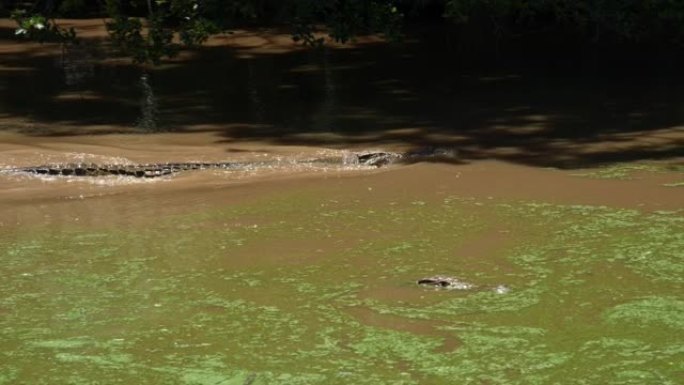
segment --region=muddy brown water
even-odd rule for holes
[[[247,170],[243,172],[190,171],[157,181],[137,180],[124,177],[83,179],[55,177],[39,178],[22,175],[3,176],[3,187],[0,194],[5,220],[13,217],[12,212],[29,211],[40,205],[53,205],[65,207],[64,212],[84,212],[89,221],[105,221],[116,220],[116,215],[98,213],[96,207],[116,206],[142,220],[149,214],[193,210],[198,204],[202,207],[228,203],[232,200],[248,200],[252,197],[276,195],[282,190],[310,188],[325,191],[332,195],[379,202],[411,198],[433,200],[453,195],[503,200],[523,200],[570,204],[581,204],[650,210],[677,210],[684,207],[684,198],[679,188],[663,186],[669,182],[678,182],[682,177],[677,173],[646,175],[638,179],[624,180],[608,180],[583,178],[572,175],[578,170],[571,172],[514,165],[498,162],[487,161],[461,165],[448,165],[436,163],[391,166],[387,168],[358,170],[330,169],[319,170],[290,168],[286,164],[280,169]],[[212,161],[220,158],[222,148],[209,142],[202,146],[201,157],[197,146],[165,145],[164,139],[149,135],[111,138],[101,137],[88,139],[112,144],[89,145],[80,140],[49,138],[49,144],[36,143],[36,138],[14,136],[0,144],[5,167],[46,163],[46,159],[63,160],[74,159],[74,154],[89,154],[91,159],[123,159],[141,163],[164,162],[172,159]],[[307,155],[313,157],[335,152],[327,149],[296,147],[269,147],[265,144],[241,145],[245,152],[236,158],[249,159],[249,154],[256,160]],[[177,134],[184,140],[193,134]]]
[[[266,215],[269,210],[231,215],[206,222],[182,219],[153,236],[143,234],[167,218],[173,218],[267,203],[299,196],[323,199],[312,207],[326,210],[332,218],[350,208],[363,214],[395,207],[430,207],[454,196],[474,199],[481,204],[508,202],[542,202],[563,205],[604,206],[646,212],[683,209],[684,199],[681,189],[662,185],[681,180],[681,173],[645,173],[636,179],[620,180],[594,179],[572,175],[577,172],[538,168],[495,161],[478,161],[465,164],[421,163],[380,168],[297,168],[287,164],[275,169],[255,169],[242,172],[190,171],[152,181],[121,177],[79,178],[0,174],[0,237],[5,246],[27,244],[33,239],[54,238],[55,246],[42,246],[48,254],[60,249],[98,252],[97,240],[94,244],[71,238],[82,232],[123,232],[121,240],[132,247],[111,261],[124,261],[129,257],[162,272],[135,279],[123,293],[151,293],[153,304],[136,311],[135,322],[127,324],[127,308],[140,299],[116,300],[107,289],[98,289],[115,302],[85,298],[60,282],[5,287],[4,294],[12,298],[22,292],[59,292],[55,298],[78,296],[79,310],[72,314],[46,304],[29,311],[17,300],[0,307],[7,326],[40,334],[34,337],[7,335],[7,350],[17,355],[4,359],[14,370],[12,377],[27,383],[44,378],[26,368],[53,348],[58,360],[71,363],[71,370],[81,371],[85,382],[105,366],[108,378],[121,378],[128,357],[120,364],[83,338],[124,343],[137,334],[135,346],[124,349],[149,381],[151,372],[163,369],[168,362],[143,358],[160,351],[193,357],[201,351],[223,354],[203,329],[182,332],[184,321],[159,314],[157,306],[168,306],[156,280],[182,279],[193,288],[203,287],[210,294],[304,315],[302,320],[314,316],[312,330],[328,325],[330,315],[345,318],[350,331],[325,337],[342,351],[332,354],[340,359],[347,357],[359,341],[358,329],[399,333],[438,342],[420,348],[423,353],[448,356],[465,349],[461,334],[452,330],[469,324],[469,316],[432,320],[385,313],[366,303],[419,308],[450,300],[444,294],[413,287],[413,280],[435,272],[425,267],[397,274],[391,271],[402,263],[381,262],[361,256],[345,262],[344,255],[382,238],[409,239],[423,227],[417,221],[403,228],[374,229],[377,219],[348,218],[349,225],[339,225],[323,236],[303,237],[284,234],[254,242],[250,237],[225,244],[210,235],[218,231],[255,231],[279,226],[283,220],[293,224],[291,229],[319,226],[308,221],[306,212]],[[80,159],[118,159],[140,163],[179,160],[215,161],[225,159],[225,148],[209,133],[118,135],[38,138],[21,133],[3,133],[0,146],[3,167]],[[524,231],[493,219],[479,218],[492,223],[460,244],[447,246],[458,259],[459,269],[492,276],[483,285],[493,286],[502,281],[522,286],[517,266],[505,258],[511,249],[532,238]],[[361,285],[351,303],[336,304],[313,298],[311,303],[279,282],[267,283],[272,279],[288,280],[286,271],[299,272],[340,259],[329,268],[338,276],[358,271],[346,279]],[[305,158],[340,152],[322,147],[294,147],[255,142],[234,145],[229,159],[251,160]],[[56,275],[75,270],[85,275],[104,274],[112,268],[97,267],[73,254],[33,262],[9,273],[24,280],[33,275]],[[91,331],[59,331],[63,325],[44,335],[25,324],[27,316],[40,321],[47,314],[68,319],[93,306],[102,307],[111,323],[101,316],[88,316]],[[398,356],[395,362],[379,364],[373,369],[351,369],[388,378],[400,373],[430,383],[443,383],[431,370],[417,370],[415,359]],[[192,307],[189,313],[234,324],[228,304],[174,294],[175,300]],[[214,368],[188,363],[177,363],[182,373],[202,373],[204,379],[177,382],[202,385],[242,376],[224,368],[220,377],[210,377]],[[186,242],[198,242],[189,254],[144,263],[145,259],[168,253],[166,242],[183,234]],[[250,321],[240,333],[275,343],[285,336],[262,337],[272,321]],[[262,383],[280,383],[265,374],[253,356],[245,361],[223,360],[255,372]],[[529,323],[529,316],[517,315],[488,321],[492,325],[509,322]],[[220,276],[241,272],[235,287],[227,286]],[[306,315],[310,306],[331,307],[323,313]],[[206,258],[217,251],[230,251],[231,258]],[[310,281],[324,288],[332,278],[304,279]],[[534,324],[555,324],[562,321],[536,317]],[[439,244],[443,235],[427,232],[426,237]],[[273,372],[293,370],[262,363]],[[191,283],[193,275],[209,275],[200,283]],[[158,338],[139,333],[162,329]],[[67,380],[69,370],[56,376]],[[284,352],[278,362],[289,362]],[[293,362],[293,368],[305,368],[301,363]],[[49,346],[37,352],[33,346]],[[296,205],[299,197],[287,204]]]
[[[9,37],[10,23],[3,19],[0,115],[0,169],[69,162],[129,163],[267,161],[276,165],[235,171],[190,171],[159,179],[42,177],[0,172],[0,245],[3,259],[0,311],[6,372],[0,372],[0,383],[91,383],[99,378],[190,384],[249,383],[453,383],[454,375],[470,384],[514,384],[572,376],[587,383],[608,383],[615,368],[626,378],[678,378],[684,369],[676,365],[677,347],[668,344],[681,319],[681,285],[676,250],[684,199],[681,172],[683,135],[675,86],[679,80],[636,79],[629,86],[614,78],[591,84],[555,76],[531,77],[529,73],[449,74],[448,68],[432,67],[440,82],[413,67],[421,45],[387,49],[376,39],[364,39],[354,46],[313,53],[293,46],[286,36],[269,31],[243,31],[211,40],[207,49],[190,52],[150,72],[160,108],[159,126],[173,132],[144,133],[134,125],[140,114],[139,70],[120,60],[95,60],[93,76],[69,85],[56,48],[20,43]],[[458,162],[420,162],[375,169],[340,165],[303,165],[293,162],[371,149],[405,151],[426,144],[445,144],[461,151]],[[476,293],[449,293],[416,287],[415,280],[427,274],[460,274],[484,288]],[[608,160],[629,166],[649,164],[618,179],[587,177]],[[619,306],[636,306],[643,305],[659,316],[637,322]],[[84,28],[91,43],[103,35],[93,21],[65,21]],[[510,297],[497,297],[486,290],[502,282],[514,288]],[[639,353],[640,373],[622,358]],[[651,265],[639,264],[650,252],[664,258]],[[31,370],[36,362],[51,361],[47,373]],[[624,320],[625,330],[612,326],[611,317]],[[584,362],[587,350],[600,360]],[[396,67],[383,65],[383,60],[400,60]]]

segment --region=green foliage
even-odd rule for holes
[[[150,21],[146,35],[143,32],[143,27],[142,23],[139,19],[122,16],[117,16],[112,21],[107,23],[107,29],[115,46],[119,48],[123,53],[131,56],[135,62],[142,63],[150,62],[156,64],[160,62],[161,58],[165,56],[170,57],[176,54],[178,50],[177,45],[172,42],[173,36],[173,32],[169,29],[163,27],[159,18],[154,16]]]
[[[182,45],[191,46],[202,44],[212,34],[247,24],[290,25],[294,40],[310,46],[319,46],[325,42],[324,33],[333,41],[345,43],[360,35],[380,33],[390,39],[399,39],[405,11],[414,17],[429,14],[434,7],[456,25],[467,27],[462,38],[476,44],[485,43],[488,38],[496,43],[535,35],[555,38],[573,36],[580,42],[670,45],[684,43],[684,1],[659,0],[404,0],[102,0],[99,4],[82,0],[25,2],[33,6],[31,10],[15,17],[19,25],[16,33],[41,41],[73,37],[72,31],[63,31],[48,21],[53,17],[52,12],[69,16],[98,13],[109,18],[108,29],[115,44],[122,53],[141,63],[158,63],[165,57],[173,56],[180,47],[173,38],[178,37]]]
[[[498,28],[497,33],[517,31],[545,30],[551,28],[560,28],[596,42],[605,40],[612,42],[617,41],[638,42],[663,40],[664,43],[681,42],[684,37],[682,26],[684,22],[684,2],[678,1],[607,0],[448,0],[445,9],[445,16],[457,24],[478,23],[481,27]]]
[[[28,14],[24,11],[19,10],[12,13],[11,18],[17,23],[18,27],[15,31],[15,35],[24,37],[41,42],[53,42],[68,43],[76,41],[76,33],[73,28],[65,29],[60,27],[53,21],[44,16],[37,14]]]
[[[380,33],[391,39],[395,40],[399,38],[401,24],[403,16],[392,1],[373,1],[351,0],[347,1],[329,0],[306,0],[302,1],[290,1],[289,10],[294,28],[293,35],[294,41],[300,41],[307,45],[318,46],[324,42],[323,38],[316,36],[316,24],[320,22],[326,27],[329,36],[333,41],[345,43],[351,40],[356,36],[365,34]]]
[[[107,13],[111,16],[111,21],[107,23],[107,29],[115,46],[124,54],[132,57],[135,62],[159,64],[163,57],[172,57],[178,53],[180,46],[172,40],[177,33],[184,44],[190,46],[201,44],[212,34],[218,32],[218,28],[210,21],[202,16],[198,3],[184,0],[173,1],[157,0],[153,3],[149,2],[148,16],[145,24],[140,18],[125,15],[122,1],[116,0],[108,0],[107,5]]]
[[[135,62],[157,64],[165,57],[173,57],[179,50],[181,45],[173,40],[176,35],[184,46],[200,45],[212,35],[245,22],[284,22],[293,26],[293,39],[312,46],[321,45],[324,40],[316,33],[323,28],[332,40],[344,43],[361,34],[380,33],[397,40],[403,16],[391,0],[289,0],[285,1],[263,0],[106,0],[102,5],[100,13],[108,17],[107,28],[112,41],[122,54],[131,57]],[[29,16],[18,13],[15,19],[19,25],[17,33],[39,41],[48,41],[55,37],[75,36],[72,31],[63,31],[47,21],[51,15],[36,13]],[[58,8],[61,15],[75,15],[85,12],[86,4],[83,0],[62,0]]]

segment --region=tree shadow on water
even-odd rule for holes
[[[684,95],[680,94],[684,79],[676,73],[657,72],[657,66],[612,68],[589,72],[537,61],[538,58],[467,68],[438,41],[417,38],[400,45],[367,44],[344,49],[270,51],[241,46],[209,46],[189,51],[186,58],[174,60],[149,71],[150,82],[159,106],[159,126],[173,132],[211,131],[226,146],[243,141],[334,147],[445,146],[457,148],[463,160],[494,159],[547,167],[589,167],[608,162],[684,157]],[[58,53],[47,56],[45,47],[34,46],[3,56],[0,111],[4,122],[19,120],[31,122],[24,128],[4,123],[5,129],[17,129],[31,135],[48,136],[106,134],[116,132],[138,132],[134,125],[141,113],[140,69],[93,55],[93,69],[89,76],[71,85],[65,85],[66,71]],[[11,42],[6,31],[0,31],[1,44]],[[268,34],[259,33],[263,45],[269,45]]]

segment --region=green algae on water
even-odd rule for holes
[[[642,326],[654,325],[672,328],[673,332],[680,332],[684,330],[684,300],[679,299],[672,297],[649,297],[616,306],[606,312],[604,316],[607,321],[616,324],[630,324]]]
[[[677,384],[683,371],[684,343],[676,338],[684,327],[682,316],[684,221],[681,212],[646,213],[591,206],[564,206],[533,202],[499,202],[451,196],[438,202],[411,199],[391,204],[345,201],[311,193],[170,218],[162,218],[146,227],[93,232],[77,228],[21,234],[0,241],[0,274],[0,334],[5,348],[0,383],[63,383],[86,384],[97,382],[193,384],[454,384],[564,384]],[[470,292],[427,290],[414,284],[417,278],[434,273],[454,275],[478,286]],[[505,231],[511,240],[481,253],[474,245],[489,245],[489,236]],[[499,294],[492,289],[503,283],[511,291]],[[358,318],[353,309],[362,309],[369,319]],[[47,370],[32,370],[38,362]]]
[[[640,163],[636,164],[630,163],[616,163],[618,164],[605,165],[594,170],[574,175],[585,177],[600,179],[632,179],[634,173],[641,172],[659,173],[666,172],[684,172],[684,166],[674,164],[656,163]]]

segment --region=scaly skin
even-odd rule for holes
[[[92,176],[119,175],[136,177],[141,178],[150,178],[163,176],[187,170],[208,169],[237,169],[241,165],[238,163],[165,163],[161,164],[125,165],[116,165],[76,164],[35,166],[13,169],[8,171],[45,175],[78,176]]]
[[[83,163],[58,165],[43,165],[9,169],[4,171],[35,174],[40,175],[71,176],[78,176],[93,177],[111,175],[127,176],[141,178],[151,178],[169,175],[182,171],[191,170],[216,169],[237,170],[249,167],[274,165],[276,162],[227,162],[207,163],[187,162],[185,163],[166,163],[127,165],[105,164],[87,164]],[[381,167],[403,160],[437,157],[455,157],[455,151],[436,148],[432,148],[406,153],[382,152],[368,152],[354,154],[358,165]],[[314,160],[303,161],[302,163],[333,163],[339,159],[322,158]]]

